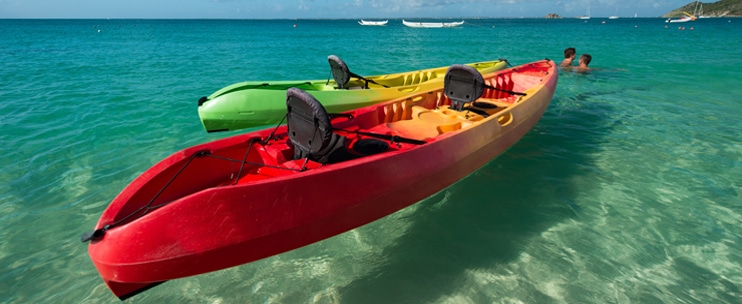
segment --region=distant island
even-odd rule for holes
[[[548,19],[561,19],[561,16],[555,13],[550,13],[548,14],[547,14],[545,18]]]
[[[699,2],[699,11],[695,11],[698,16],[718,17],[742,17],[742,0],[722,0],[717,2],[707,3]],[[683,16],[684,12],[693,13],[696,7],[697,2],[693,2],[661,16],[665,18],[671,18]]]

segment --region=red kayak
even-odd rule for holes
[[[538,122],[554,95],[558,74],[554,61],[543,60],[484,75],[465,65],[451,65],[446,74],[443,88],[339,114],[328,114],[314,97],[296,88],[288,89],[286,124],[190,147],[171,155],[141,174],[117,196],[103,213],[94,231],[83,236],[83,241],[89,241],[89,255],[104,281],[117,297],[124,299],[165,281],[214,271],[247,263],[311,244],[369,223],[415,203],[445,188],[478,169],[512,146]]]

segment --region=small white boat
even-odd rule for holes
[[[380,21],[367,21],[362,19],[358,22],[360,25],[371,26],[385,26],[388,22],[388,20]]]
[[[686,22],[693,21],[696,19],[693,17],[687,16],[683,16],[683,17],[676,19],[672,19],[670,18],[665,21],[667,23],[681,23]]]
[[[583,20],[587,20],[591,19],[590,11],[589,7],[587,10],[587,14],[582,16],[580,16],[577,18]]]
[[[410,22],[405,20],[401,20],[405,26],[416,28],[436,28],[455,27],[464,24],[463,20],[459,22]]]

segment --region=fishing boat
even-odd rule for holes
[[[285,102],[287,123],[190,147],[170,155],[134,179],[106,208],[92,232],[84,234],[81,241],[88,242],[88,253],[103,280],[117,298],[125,299],[166,281],[205,273],[248,263],[320,241],[379,219],[428,197],[456,182],[483,166],[517,142],[539,121],[553,97],[557,83],[558,71],[554,61],[542,60],[484,75],[468,65],[449,66],[443,87],[341,113],[330,113],[309,93],[295,87],[287,90]]]
[[[402,21],[405,26],[416,28],[441,28],[456,27],[464,24],[463,20],[459,22],[415,22],[407,21],[403,19]]]
[[[380,21],[369,21],[361,19],[358,23],[361,25],[368,26],[383,26],[387,24],[388,22],[388,20]]]
[[[285,96],[287,88],[296,87],[308,92],[320,100],[329,112],[340,112],[369,105],[442,86],[447,66],[414,71],[364,77],[352,72],[344,61],[335,55],[329,55],[328,60],[332,77],[324,80],[254,81],[233,84],[219,90],[206,97],[200,98],[198,102],[198,114],[205,130],[211,132],[235,130],[278,123],[285,114]],[[486,74],[507,67],[507,61],[502,59],[467,64]]]

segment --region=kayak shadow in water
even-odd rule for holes
[[[560,98],[556,97],[542,119],[525,137],[506,152],[473,174],[433,196],[419,203],[418,209],[402,219],[411,221],[409,229],[391,245],[383,250],[384,261],[378,267],[337,290],[341,300],[346,303],[433,303],[447,296],[454,296],[462,287],[473,283],[467,274],[469,269],[494,274],[506,272],[507,264],[518,259],[533,240],[556,224],[580,216],[581,208],[574,203],[580,189],[572,182],[576,176],[595,173],[582,170],[594,161],[590,156],[597,152],[601,139],[611,128],[598,113],[612,110],[612,105],[605,104],[595,111],[586,111],[572,104],[575,98],[586,98],[590,96],[576,95],[572,97]],[[485,294],[475,290],[469,299],[475,302],[488,302]],[[537,302],[550,301],[548,295],[532,295],[531,299]]]

